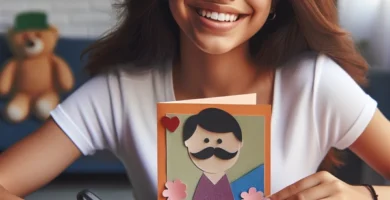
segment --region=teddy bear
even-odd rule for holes
[[[59,38],[59,32],[55,27],[48,23],[47,16],[44,12],[34,12],[23,12],[16,16],[14,26],[8,31],[7,40],[10,48],[14,56],[6,62],[6,63],[0,70],[0,96],[9,96],[9,101],[4,110],[5,117],[11,122],[17,123],[25,120],[33,112],[38,119],[45,120],[49,117],[50,113],[58,104],[60,100],[60,93],[65,92],[69,92],[74,86],[74,76],[68,64],[61,58],[53,53]]]

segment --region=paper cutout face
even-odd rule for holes
[[[234,200],[229,181],[225,173],[229,169],[237,162],[241,148],[243,143],[242,138],[242,132],[239,124],[234,117],[227,112],[216,108],[207,108],[192,116],[187,119],[183,127],[183,141],[187,149],[189,155],[193,163],[204,173],[200,179],[193,197],[193,200],[202,200],[209,197],[213,197],[213,199],[217,199]]]
[[[233,166],[238,160],[240,150],[243,144],[242,138],[242,134],[240,126],[234,117],[225,111],[215,108],[208,108],[201,111],[199,114],[189,117],[185,123],[183,129],[183,139],[184,143],[187,148],[190,157],[194,164],[205,173],[215,174],[225,172]]]

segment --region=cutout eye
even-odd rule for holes
[[[207,138],[205,138],[204,141],[204,143],[209,143],[209,139]]]
[[[218,139],[217,142],[219,144],[223,143],[222,142],[222,139]]]

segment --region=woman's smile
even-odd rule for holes
[[[233,29],[239,25],[242,21],[243,17],[240,17],[241,15],[226,13],[222,13],[214,11],[207,10],[201,9],[194,9],[193,16],[195,18],[194,22],[198,28],[202,29],[205,28],[210,31],[214,33],[222,33],[227,32]]]
[[[240,15],[238,14],[223,13],[219,13],[215,11],[208,10],[202,9],[196,9],[198,14],[201,16],[214,21],[221,22],[233,22],[237,21]]]
[[[198,1],[195,5],[189,7],[192,11],[192,17],[195,18],[194,22],[200,29],[205,28],[210,31],[216,33],[220,33],[227,32],[233,29],[242,22],[245,17],[249,16],[249,12],[242,11],[230,6],[207,2]]]

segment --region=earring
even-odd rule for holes
[[[275,19],[276,17],[276,12],[273,12],[269,14],[268,20],[271,21]]]

